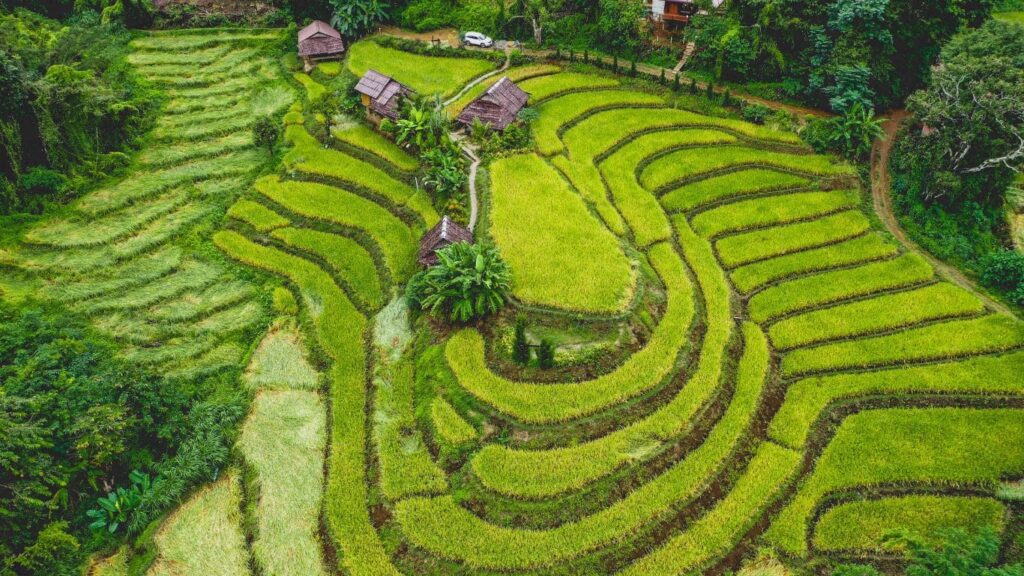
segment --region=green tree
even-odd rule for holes
[[[331,18],[331,24],[343,35],[350,38],[358,37],[367,32],[386,18],[387,14],[384,4],[379,0],[329,0],[334,12]]]
[[[599,0],[598,5],[599,15],[597,25],[599,36],[610,51],[616,55],[622,53],[634,55],[638,54],[651,37],[651,32],[647,17],[647,8],[644,3],[631,0]]]
[[[273,151],[274,147],[279,139],[281,132],[280,125],[272,117],[264,115],[257,118],[252,127],[254,142],[260,147]]]
[[[527,340],[526,333],[526,320],[521,316],[516,319],[514,331],[513,358],[515,362],[521,365],[526,365],[530,359],[530,346]]]
[[[422,279],[422,308],[437,317],[442,317],[453,322],[468,322],[497,312],[504,307],[511,285],[511,272],[494,247],[478,244],[456,243],[437,251],[438,264],[427,270]]]
[[[549,339],[544,338],[541,342],[538,348],[537,353],[538,365],[543,369],[552,369],[555,365],[555,344]]]

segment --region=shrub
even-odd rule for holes
[[[521,365],[525,365],[529,362],[530,356],[530,348],[526,336],[526,325],[525,318],[521,317],[517,318],[514,331],[514,338],[513,357],[514,361]]]
[[[504,307],[511,284],[511,271],[494,248],[478,244],[456,243],[437,251],[439,263],[426,271],[421,306],[433,315],[445,317],[452,322],[466,322],[495,313]]]
[[[142,502],[143,498],[152,486],[150,476],[135,469],[129,476],[130,484],[128,488],[120,487],[97,500],[97,507],[87,511],[87,516],[93,520],[88,527],[95,531],[106,531],[112,534],[118,531],[121,526],[126,526]]]
[[[68,184],[68,179],[63,175],[47,168],[32,168],[18,178],[16,189],[21,208],[33,213],[41,213],[44,206],[47,202],[62,200]]]
[[[771,109],[765,106],[759,104],[743,103],[741,106],[741,110],[743,117],[746,121],[758,124],[764,124],[766,120],[771,113]]]
[[[555,363],[555,345],[550,339],[543,339],[537,351],[538,364],[543,369],[550,369],[554,367]]]
[[[254,141],[258,146],[272,151],[281,133],[281,128],[278,122],[269,116],[264,115],[255,120],[252,126]]]
[[[15,569],[14,573],[30,575],[45,574],[51,576],[76,576],[81,573],[77,567],[80,562],[79,543],[75,537],[67,533],[68,524],[64,522],[56,522],[49,525],[41,531],[34,543],[13,559],[12,564]]]
[[[1011,250],[1004,250],[988,255],[984,260],[982,266],[982,280],[986,285],[1006,293],[1011,301],[1019,305],[1024,305],[1024,254]]]

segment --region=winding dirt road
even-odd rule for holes
[[[900,225],[892,210],[891,191],[891,178],[889,167],[891,152],[900,128],[910,115],[906,110],[899,110],[890,114],[884,125],[884,138],[877,140],[871,152],[871,184],[874,208],[885,227],[906,249],[919,254],[927,260],[941,277],[973,293],[985,303],[988,308],[998,313],[1012,316],[1016,316],[1008,307],[989,296],[983,289],[957,269],[937,259],[910,239]]]

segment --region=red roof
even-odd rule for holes
[[[446,215],[436,226],[425,234],[422,240],[418,256],[418,262],[425,266],[432,266],[438,262],[436,252],[452,244],[463,242],[472,244],[474,239],[472,232],[456,223]]]
[[[496,130],[503,130],[515,120],[516,116],[528,101],[529,95],[506,76],[502,78],[477,99],[465,108],[458,118],[458,122],[467,125],[472,125],[476,119]]]

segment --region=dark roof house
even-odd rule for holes
[[[478,120],[496,130],[503,130],[515,120],[518,113],[528,102],[529,94],[520,88],[506,76],[493,85],[482,95],[466,107],[457,119],[459,123],[469,126]]]
[[[436,226],[426,233],[421,241],[420,249],[418,255],[418,262],[424,266],[433,266],[439,262],[436,252],[452,244],[463,242],[473,244],[473,235],[471,231],[453,221],[446,215]]]
[[[298,31],[298,52],[300,57],[311,59],[320,59],[340,56],[344,51],[344,45],[340,33],[325,22],[317,20]]]
[[[399,118],[399,104],[401,99],[415,94],[412,89],[389,77],[371,69],[366,72],[356,85],[355,90],[362,95],[363,105],[367,107],[369,112],[378,116],[395,120]]]

